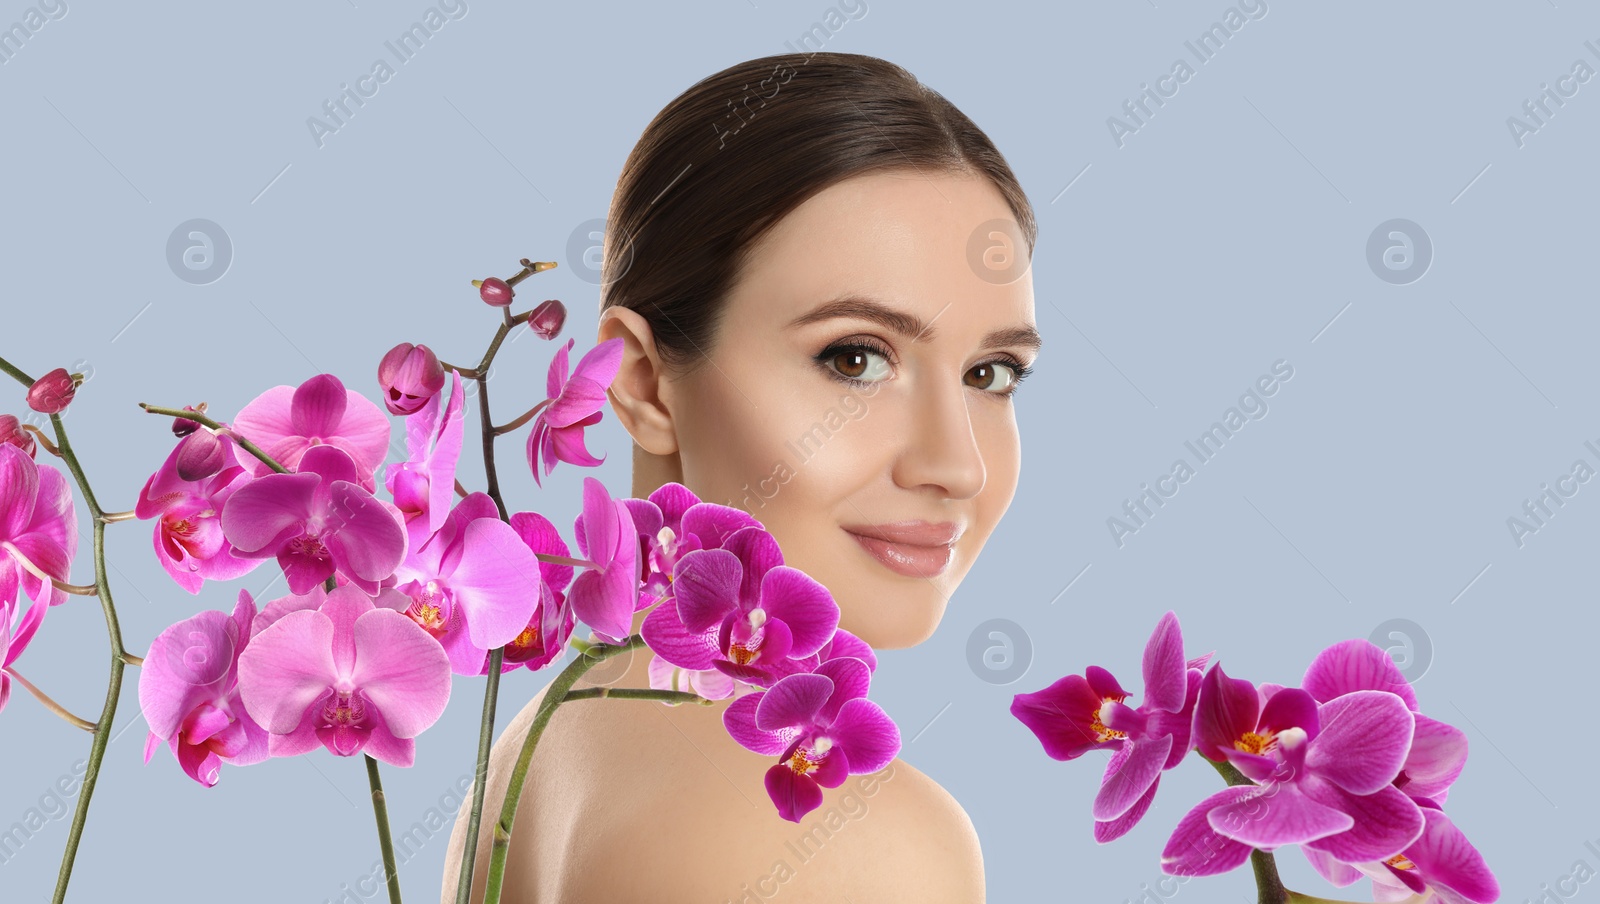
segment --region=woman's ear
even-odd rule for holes
[[[612,305],[600,313],[597,344],[617,337],[623,340],[622,360],[616,377],[606,392],[618,419],[643,451],[657,455],[668,455],[677,451],[676,427],[670,408],[670,385],[663,371],[649,323],[635,311],[620,305]]]

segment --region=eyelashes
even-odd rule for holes
[[[850,353],[864,353],[880,356],[892,367],[895,363],[892,351],[874,340],[862,338],[841,342],[829,346],[813,357],[824,373],[840,383],[854,386],[881,381],[864,379],[841,373],[829,364],[836,359]],[[1000,364],[1012,371],[1014,376],[1009,386],[1000,391],[980,390],[988,395],[1009,399],[1014,395],[1022,382],[1035,370],[1009,354],[1003,354],[980,363],[974,367],[992,367]]]

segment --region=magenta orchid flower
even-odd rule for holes
[[[0,601],[0,711],[4,710],[10,696],[10,669],[31,641],[43,619],[48,603],[32,602],[22,613],[20,619],[14,616],[15,602]]]
[[[16,445],[0,444],[0,606],[17,602],[19,590],[33,600],[58,605],[66,601],[68,594],[52,585],[53,580],[67,581],[78,540],[76,514],[67,481],[54,467],[38,464]]]
[[[594,564],[574,579],[568,596],[577,619],[588,625],[603,641],[621,644],[632,632],[632,613],[638,608],[640,575],[638,558],[640,546],[629,508],[623,501],[611,499],[602,482],[586,476],[583,485],[583,512],[575,520],[575,539],[584,559]]]
[[[1419,713],[1415,692],[1387,652],[1363,638],[1336,643],[1321,652],[1308,668],[1301,686],[1321,703],[1360,690],[1387,690],[1399,696],[1411,710],[1416,724],[1413,740],[1394,786],[1412,798],[1421,807],[1426,825],[1422,836],[1403,852],[1383,861],[1349,864],[1319,850],[1301,848],[1316,870],[1337,887],[1348,885],[1364,874],[1391,891],[1393,901],[1434,886],[1440,900],[1449,904],[1493,901],[1499,888],[1483,859],[1439,808],[1451,785],[1463,770],[1468,752],[1468,737],[1459,729]]]
[[[777,541],[763,528],[746,527],[731,534],[721,549],[699,549],[681,557],[673,582],[674,598],[650,611],[640,629],[649,647],[670,663],[690,670],[718,669],[729,676],[764,687],[787,675],[813,671],[820,662],[819,652],[834,636],[841,613],[829,590],[802,571],[785,565]]]
[[[1193,711],[1199,692],[1201,672],[1184,658],[1180,625],[1173,611],[1162,616],[1144,648],[1142,667],[1146,699],[1136,710],[1124,702],[1129,695],[1107,669],[1090,665],[1084,676],[1068,675],[1039,691],[1014,695],[1010,712],[1033,732],[1053,759],[1070,760],[1096,749],[1114,749],[1093,805],[1096,840],[1104,844],[1129,832],[1148,810],[1159,785],[1160,773],[1177,765],[1189,753]]]
[[[784,676],[766,690],[740,696],[724,711],[724,723],[731,736],[744,747],[758,753],[779,756],[779,762],[766,772],[765,786],[781,817],[796,823],[822,803],[822,787],[836,788],[851,774],[873,773],[887,766],[899,752],[901,741],[898,727],[876,703],[866,699],[871,677],[864,661],[844,656],[819,665],[816,672]]]
[[[575,339],[558,349],[552,359],[547,376],[547,405],[536,417],[526,444],[527,458],[537,484],[541,485],[541,470],[546,477],[558,461],[589,467],[600,465],[605,458],[593,458],[584,445],[584,429],[601,421],[607,390],[620,368],[623,339],[615,338],[601,342],[585,354],[569,376],[568,358]]]
[[[1423,833],[1401,853],[1387,859],[1349,865],[1339,863],[1340,871],[1322,874],[1336,886],[1345,887],[1364,875],[1372,879],[1375,900],[1396,902],[1408,900],[1436,901],[1440,904],[1489,904],[1498,900],[1500,893],[1499,884],[1480,853],[1442,810],[1425,801],[1419,801],[1424,820]]]
[[[246,711],[240,699],[238,684],[238,660],[248,645],[257,609],[247,591],[241,591],[232,615],[218,611],[205,611],[168,627],[152,642],[139,675],[139,701],[149,728],[143,759],[146,764],[162,741],[168,743],[184,773],[207,788],[216,785],[223,762],[242,767],[268,759],[268,734]]]
[[[681,483],[670,482],[654,490],[647,499],[625,499],[639,535],[645,569],[639,608],[646,608],[670,594],[671,582],[678,560],[688,553],[699,549],[720,548],[730,535],[745,527],[763,527],[759,521],[740,509],[701,501]]]
[[[1163,871],[1173,875],[1214,875],[1244,864],[1252,847],[1269,851],[1286,844],[1301,844],[1345,862],[1384,860],[1401,852],[1423,832],[1423,816],[1416,802],[1393,786],[1411,744],[1415,721],[1404,700],[1389,691],[1362,690],[1340,696],[1320,705],[1305,689],[1280,688],[1261,704],[1262,693],[1248,681],[1230,678],[1215,664],[1204,676],[1194,714],[1193,736],[1201,754],[1214,761],[1228,760],[1256,784],[1230,787],[1203,800],[1179,821],[1162,854]]]
[[[293,388],[287,385],[271,388],[246,405],[234,419],[233,431],[257,444],[268,456],[290,471],[298,470],[301,459],[310,449],[323,445],[336,446],[352,459],[359,479],[353,480],[370,493],[375,489],[374,472],[386,456],[389,439],[389,421],[380,408],[360,393],[347,389],[336,376],[322,373]],[[270,467],[250,455],[241,460],[250,472],[257,477],[273,473]]]
[[[574,566],[539,561],[540,586],[538,603],[528,623],[516,637],[505,645],[502,662],[502,673],[521,667],[536,670],[544,667],[561,654],[575,626],[575,615],[567,592],[573,578]],[[510,526],[533,553],[571,558],[569,548],[552,522],[536,512],[521,512],[510,515]]]
[[[235,491],[252,480],[238,460],[238,446],[230,436],[201,429],[188,435],[175,447],[159,470],[148,479],[138,499],[134,514],[142,520],[156,519],[152,538],[158,562],[182,589],[197,595],[206,580],[231,580],[242,576],[262,564],[260,559],[237,556],[222,531],[220,511]],[[216,469],[193,462],[197,456],[212,458],[211,448],[222,458]],[[197,437],[209,437],[214,445],[203,439],[199,447],[190,447]],[[184,476],[207,473],[203,477]]]
[[[355,463],[338,446],[314,446],[303,455],[298,473],[267,474],[236,490],[222,511],[223,536],[232,544],[236,555],[248,558],[275,557],[284,571],[291,593],[303,594],[337,572],[369,594],[376,594],[383,580],[390,577],[406,556],[407,540],[398,512],[360,487]]]
[[[473,492],[457,505],[440,529],[424,546],[411,552],[395,572],[396,589],[411,600],[405,613],[445,648],[455,674],[483,675],[489,650],[506,645],[517,638],[529,622],[541,597],[539,561],[514,528],[499,519],[497,506],[487,494]]]
[[[364,752],[393,766],[408,767],[415,761],[415,737],[438,720],[447,704],[451,686],[450,660],[443,648],[419,625],[387,604],[379,605],[352,585],[332,590],[317,609],[288,611],[254,636],[239,657],[239,691],[247,712],[269,732],[268,747],[272,756],[295,756],[321,746],[340,757]]]
[[[463,444],[464,389],[459,372],[452,371],[452,386],[447,404],[437,392],[406,420],[407,461],[388,464],[385,473],[385,485],[404,518],[411,549],[419,548],[442,527],[449,514],[454,494],[455,475]]]

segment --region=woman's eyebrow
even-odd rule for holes
[[[792,320],[784,329],[792,329],[805,325],[837,318],[856,318],[876,323],[913,341],[928,342],[936,338],[933,327],[914,314],[894,308],[874,299],[856,295],[846,295],[829,302]],[[1030,325],[1020,325],[992,331],[983,338],[982,346],[987,348],[1014,345],[1037,351],[1042,347],[1042,338],[1036,328]]]

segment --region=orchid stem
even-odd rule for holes
[[[130,653],[124,652],[123,657],[125,663],[129,665],[140,666],[144,665],[144,658]]]
[[[34,435],[39,444],[44,447],[49,454],[60,457],[60,451],[45,433],[37,427],[31,424],[26,424],[22,426],[26,431]]]
[[[552,399],[546,399],[514,420],[506,424],[493,428],[495,435],[502,435],[514,431],[532,419],[552,402]]]
[[[106,523],[113,523],[122,521],[133,520],[137,518],[136,510],[127,510],[129,511],[102,513],[101,520]]]
[[[197,411],[188,411],[139,403],[139,407],[148,413],[163,416],[192,420],[214,431],[221,431],[225,429],[220,423]],[[243,448],[278,473],[287,473],[288,469],[277,462],[251,441],[230,431],[229,435]]]
[[[569,690],[562,700],[563,703],[587,699],[615,698],[620,699],[655,700],[668,703],[693,703],[701,705],[713,705],[715,701],[691,692],[674,691],[649,688],[614,688],[607,686]]]
[[[565,700],[573,685],[589,669],[607,659],[645,645],[642,636],[636,633],[620,644],[595,644],[565,668],[550,684],[529,729],[510,777],[499,820],[495,825],[489,872],[482,904],[499,904],[511,833],[523,786],[532,757],[539,740],[555,711]],[[463,857],[469,861],[475,857],[475,846],[467,848]]]
[[[13,668],[8,667],[3,670],[16,680],[51,711],[66,721],[86,731],[93,733],[98,730],[96,724],[77,716],[56,702],[30,682]]]
[[[456,494],[462,498],[465,498],[470,494],[457,478],[454,485]]]
[[[469,904],[492,745],[499,685],[504,655],[503,647],[496,647],[489,655],[472,800],[456,897],[457,904]],[[471,369],[472,378],[477,382],[480,410],[481,442],[486,481],[486,493],[494,502],[501,521],[509,523],[509,512],[500,490],[494,455],[496,434],[491,417],[487,386],[490,367],[507,334],[525,315],[513,317],[506,308],[503,324],[499,326],[478,366]],[[535,270],[528,270],[507,282],[514,283]]]
[[[3,358],[0,358],[0,370],[11,376],[26,387],[31,388],[35,380],[24,372]]]
[[[97,726],[107,728],[113,724],[121,688],[125,654],[117,615],[108,581],[104,545],[105,522],[101,520],[103,514],[68,439],[59,414],[51,414],[50,418],[60,455],[78,485],[93,522],[93,554],[96,585],[105,620],[111,656],[107,692]],[[109,730],[95,730],[90,753],[53,896],[53,904],[64,904],[67,887],[110,735]],[[33,382],[26,374],[1,357],[0,369],[30,388]]]
[[[391,904],[401,904],[401,893],[387,812],[387,807],[379,773],[378,761],[369,754],[364,754],[374,812],[377,825],[383,862]]]
[[[52,586],[56,589],[72,595],[85,596],[93,596],[98,594],[98,588],[94,585],[77,585],[54,579],[51,579]]]

